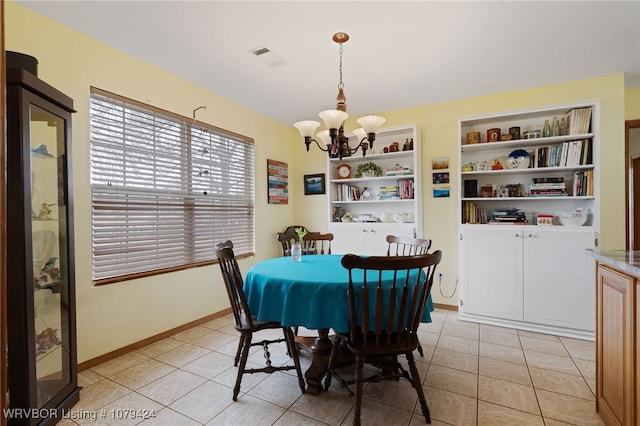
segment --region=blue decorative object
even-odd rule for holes
[[[509,154],[508,157],[514,158],[521,157],[529,157],[529,153],[526,150],[522,149],[516,149]]]

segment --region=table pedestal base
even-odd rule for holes
[[[318,337],[296,336],[295,340],[299,347],[307,353],[311,355],[312,359],[311,364],[305,373],[305,377],[307,384],[306,392],[317,396],[323,392],[323,385],[322,380],[328,370],[329,359],[333,344],[333,340],[329,336],[329,328],[318,329]],[[354,357],[350,354],[341,354],[338,355],[337,366],[349,364],[354,362]]]

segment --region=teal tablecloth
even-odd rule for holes
[[[348,331],[348,306],[347,301],[348,271],[340,263],[342,255],[308,255],[303,257],[301,262],[295,262],[289,257],[282,257],[265,260],[254,264],[246,274],[244,288],[251,313],[263,321],[279,321],[285,326],[303,326],[310,329],[331,328],[339,332]],[[431,322],[430,311],[434,311],[430,295],[423,317],[421,322]],[[377,274],[372,271],[369,276],[368,283],[377,283]],[[354,280],[363,278],[361,270],[359,276],[354,274]]]

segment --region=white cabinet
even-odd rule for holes
[[[351,253],[365,255],[386,255],[388,244],[385,237],[390,234],[405,236],[414,236],[416,233],[414,224],[360,223],[330,223],[330,230],[334,235],[334,240],[332,244],[332,253],[337,254],[342,254]]]
[[[588,230],[563,230],[559,232],[547,230],[538,229],[523,231],[524,251],[524,279],[523,283],[524,293],[524,320],[528,322],[593,332],[595,328],[595,264],[593,258],[587,254],[586,249],[595,247],[595,232]]]
[[[599,103],[595,101],[492,115],[468,117],[459,120],[459,231],[460,319],[589,339],[594,339],[595,323],[595,266],[585,250],[596,247],[599,229]],[[498,128],[502,134],[517,126],[521,135],[543,129],[545,121],[553,122],[554,117],[579,120],[573,111],[588,111],[589,119],[579,128],[574,128],[572,134],[525,139],[521,136],[515,139],[486,143],[488,134]],[[558,216],[578,211],[588,214],[585,226],[560,226]],[[518,149],[528,153],[530,166],[525,168],[509,168],[509,155]],[[479,132],[481,143],[467,143],[467,133]],[[537,225],[537,218],[548,217],[554,225]],[[548,192],[544,185],[531,185],[544,182],[552,183]],[[572,145],[573,161],[567,151]],[[500,163],[495,170],[490,166]],[[523,221],[517,224],[506,222]]]
[[[328,192],[329,197],[328,230],[335,235],[332,247],[332,253],[386,254],[386,235],[413,236],[422,237],[422,181],[421,176],[420,137],[415,124],[383,128],[377,134],[373,149],[368,150],[365,158],[359,152],[350,157],[328,159],[327,173],[329,177]],[[363,176],[358,173],[358,167],[371,161],[381,169],[381,176]],[[346,177],[337,175],[338,167],[347,164],[352,172]],[[384,148],[388,149],[396,142],[399,150],[394,152],[384,152]],[[343,217],[347,214],[351,216],[352,222],[344,222]],[[356,146],[358,142],[351,136],[349,145]],[[403,150],[405,144],[412,149]]]
[[[465,229],[462,239],[463,257],[463,297],[461,301],[460,312],[466,314],[474,314],[498,318],[517,320],[522,320],[523,310],[523,289],[522,282],[523,260],[522,231],[515,229],[478,229]]]
[[[595,233],[587,228],[580,230],[565,229],[555,230],[529,226],[499,226],[500,229],[487,229],[489,226],[467,225],[463,228],[461,243],[463,260],[462,294],[459,313],[460,319],[583,338],[592,338],[595,330],[595,284],[594,277],[595,265],[592,257],[587,254],[586,249],[594,247]]]

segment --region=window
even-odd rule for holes
[[[229,239],[233,241],[236,257],[254,253],[254,145],[251,139],[92,87],[90,113],[90,155],[92,222],[92,264],[94,283],[100,284],[212,263],[215,259],[215,244]]]

